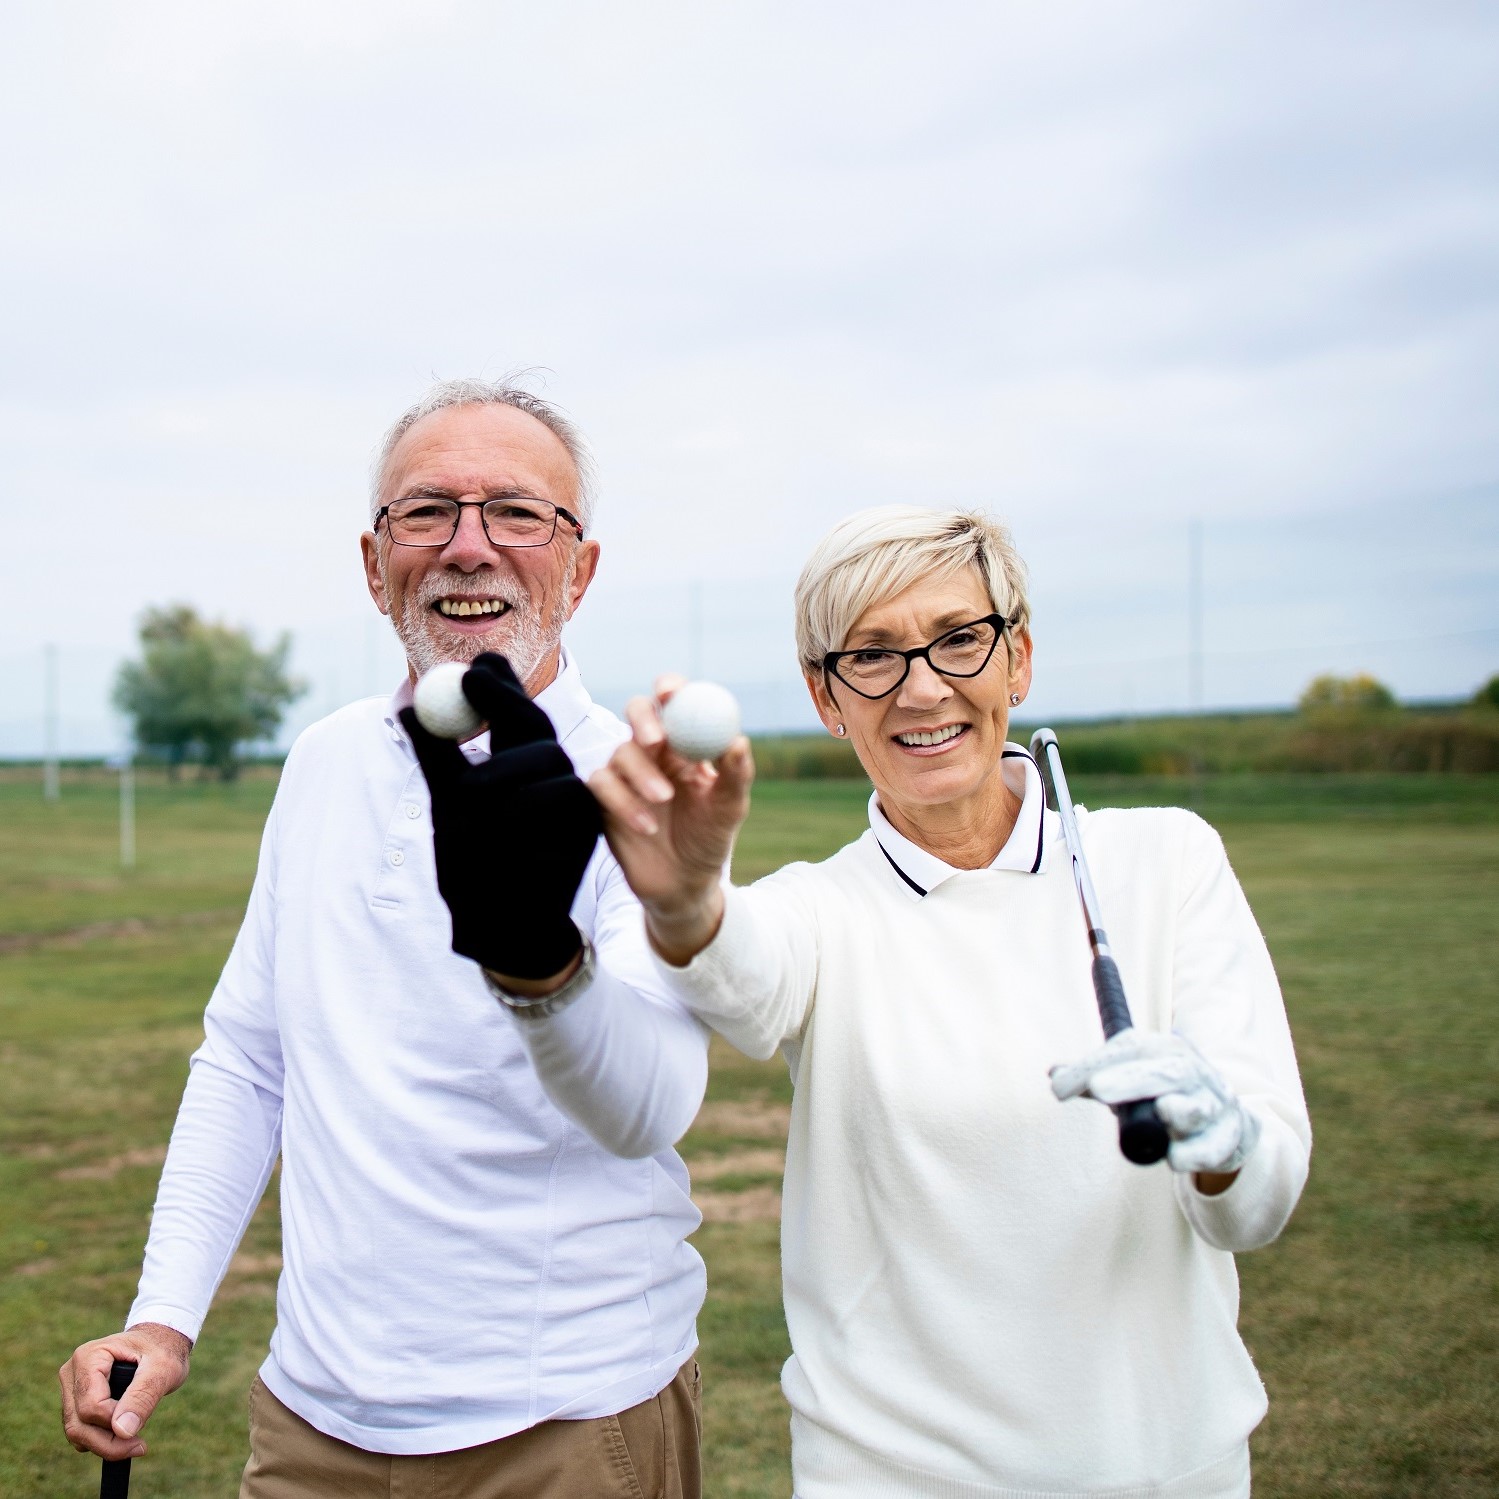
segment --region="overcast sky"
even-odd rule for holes
[[[356,556],[368,460],[383,428],[434,377],[546,366],[546,389],[592,436],[603,477],[603,567],[572,636],[587,679],[608,702],[677,666],[734,684],[760,726],[807,721],[790,647],[790,583],[817,535],[850,509],[889,500],[986,505],[1009,519],[1033,573],[1038,653],[1033,708],[1053,716],[1185,706],[1190,523],[1203,528],[1205,701],[1220,706],[1287,703],[1317,671],[1369,669],[1408,698],[1468,693],[1499,667],[1499,15],[1493,3],[1195,3],[731,4],[150,3],[129,5],[7,6],[0,66],[0,273],[5,289],[0,366],[0,660],[7,672],[0,755],[39,748],[44,645],[62,661],[63,749],[78,753],[118,742],[106,688],[146,605],[183,599],[269,639],[286,629],[310,688],[294,723],[393,682],[400,657],[364,595]]]

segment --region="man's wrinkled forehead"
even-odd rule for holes
[[[504,404],[474,404],[442,409],[418,420],[404,433],[391,454],[381,492],[382,503],[414,490],[458,496],[510,492],[534,494],[568,508],[577,502],[578,476],[570,455],[559,437],[533,416]]]

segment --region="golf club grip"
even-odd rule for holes
[[[1137,1165],[1150,1165],[1165,1158],[1170,1142],[1169,1135],[1151,1098],[1112,1106],[1118,1122],[1120,1150],[1126,1159]]]
[[[1109,1039],[1122,1031],[1132,1028],[1133,1024],[1118,966],[1114,959],[1106,954],[1100,953],[1092,959],[1092,979],[1105,1038]]]
[[[127,1458],[117,1461],[103,1460],[102,1465],[100,1491],[100,1499],[126,1499],[129,1490],[131,1460]],[[112,1365],[109,1377],[110,1397],[119,1401],[132,1381],[137,1370],[137,1364],[131,1361],[115,1360]]]
[[[1112,1106],[1118,1122],[1120,1149],[1125,1158],[1135,1164],[1150,1165],[1164,1158],[1169,1144],[1169,1136],[1152,1100],[1145,1099]],[[1096,997],[1105,1036],[1110,1038],[1133,1025],[1120,974],[1115,960],[1106,954],[1099,954],[1093,959],[1092,974]]]

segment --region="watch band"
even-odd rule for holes
[[[597,969],[594,946],[587,937],[582,936],[581,962],[576,972],[558,989],[546,995],[533,997],[519,995],[505,989],[490,970],[481,968],[485,983],[491,994],[517,1018],[529,1020],[555,1015],[576,1000],[592,983]]]

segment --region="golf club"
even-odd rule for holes
[[[1119,968],[1112,955],[1085,860],[1055,732],[1043,726],[1031,738],[1030,752],[1049,780],[1068,849],[1092,954],[1092,982],[1106,1040],[1133,1027]],[[1145,1166],[1165,1157],[1170,1139],[1153,1101],[1144,1099],[1113,1106],[1119,1125],[1120,1150],[1127,1159]]]
[[[100,1499],[128,1499],[131,1463],[129,1457],[118,1461],[104,1460],[102,1466],[100,1489]],[[129,1361],[115,1360],[112,1365],[109,1377],[110,1396],[117,1401],[123,1396],[137,1371],[137,1364]]]

